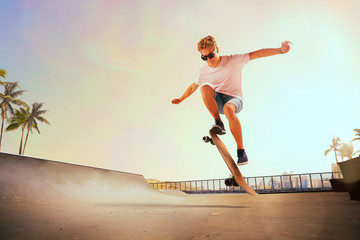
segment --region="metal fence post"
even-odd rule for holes
[[[263,177],[263,190],[267,189],[266,188],[265,183],[265,177]]]

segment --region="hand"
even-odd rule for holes
[[[282,42],[282,44],[280,50],[282,54],[284,54],[290,51],[290,45],[288,45],[293,43],[289,41],[284,41],[286,42]]]
[[[183,101],[180,99],[173,99],[172,102],[172,104],[179,104]]]

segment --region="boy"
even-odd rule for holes
[[[201,68],[198,79],[192,84],[191,84],[180,98],[171,100],[173,104],[179,104],[197,90],[198,87],[201,86],[201,92],[204,103],[210,113],[216,122],[210,130],[216,134],[222,135],[226,133],[223,123],[220,116],[220,113],[225,115],[229,122],[230,130],[236,142],[237,146],[238,165],[244,165],[248,163],[248,159],[243,146],[242,131],[240,122],[236,114],[240,112],[243,106],[243,100],[241,84],[242,76],[242,68],[250,61],[255,59],[289,52],[291,42],[287,41],[283,42],[280,48],[263,49],[249,53],[224,56],[219,56],[219,49],[214,38],[210,35],[200,40],[198,44],[198,50],[201,54],[201,58],[208,64]]]

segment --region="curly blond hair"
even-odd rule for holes
[[[207,36],[201,39],[198,43],[197,48],[199,52],[203,49],[204,49],[208,47],[212,47],[217,48],[217,44],[215,40],[212,36],[208,35],[210,36]]]

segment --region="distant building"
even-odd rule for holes
[[[312,182],[313,188],[322,188],[322,184],[320,179],[312,179]]]
[[[283,187],[286,188],[290,188],[290,189],[294,187],[292,181],[291,176],[293,173],[293,171],[289,172],[291,173],[285,172],[283,174]]]
[[[302,188],[306,188],[304,189],[309,188],[310,188],[310,186],[308,176],[304,176],[300,177],[303,178],[301,180]]]

